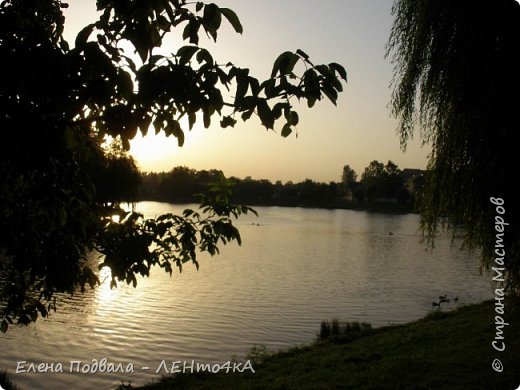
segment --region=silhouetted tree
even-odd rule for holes
[[[110,203],[133,202],[137,201],[138,188],[140,184],[140,174],[131,156],[121,157],[108,157],[103,161],[103,165],[98,173],[97,177],[94,176],[94,183],[96,190],[96,197],[97,201],[106,204]]]
[[[124,202],[135,202],[137,199],[141,176],[133,158],[124,150],[119,139],[114,139],[108,145],[104,146],[105,152],[99,154],[98,164],[92,175],[93,183],[96,189],[96,201],[100,203],[110,212],[117,211],[112,205]]]
[[[259,180],[249,179],[241,180],[236,178],[232,180],[234,184],[233,189],[233,198],[247,204],[258,204],[271,199],[274,193],[274,185],[268,180]]]
[[[1,330],[5,331],[12,320],[27,323],[47,314],[53,293],[60,291],[74,292],[78,286],[99,284],[98,278],[85,262],[87,251],[95,249],[104,255],[101,267],[110,267],[113,287],[119,280],[137,285],[136,274],[147,276],[152,265],[158,265],[169,272],[189,261],[197,265],[196,250],[218,253],[217,242],[241,241],[231,218],[251,209],[229,204],[230,183],[223,178],[201,202],[201,211],[186,210],[182,215],[166,215],[147,221],[138,213],[122,213],[118,203],[124,195],[120,185],[97,179],[99,167],[106,166],[112,177],[133,171],[131,160],[109,160],[101,144],[108,137],[119,139],[125,150],[138,131],[145,135],[150,128],[176,138],[180,146],[184,144],[184,132],[179,121],[186,116],[190,130],[200,117],[206,129],[218,117],[222,127],[235,126],[237,116],[246,122],[255,112],[266,129],[273,129],[281,121],[281,135],[287,137],[299,120],[290,98],[302,99],[311,107],[325,96],[335,104],[346,75],[344,68],[335,63],[315,66],[304,51],[282,53],[275,61],[270,78],[264,81],[254,78],[247,69],[228,63],[220,65],[205,48],[199,46],[199,33],[205,33],[214,40],[223,21],[227,21],[237,33],[242,33],[242,26],[234,11],[216,5],[181,0],[133,1],[97,0],[99,19],[78,32],[73,48],[63,39],[64,19],[61,9],[68,5],[60,0],[5,0],[0,3],[0,124],[3,138],[0,147],[0,260],[10,276],[2,291],[3,315]],[[168,56],[157,51],[169,31],[181,29],[185,43]],[[303,74],[294,74],[297,62],[304,63]],[[113,213],[123,214],[120,223],[112,219]]]
[[[431,241],[441,227],[455,232],[458,226],[463,226],[466,247],[481,249],[484,267],[506,267],[507,287],[520,287],[520,205],[517,201],[516,181],[511,170],[516,164],[518,123],[517,114],[520,103],[520,49],[520,5],[514,0],[493,1],[409,0],[397,0],[393,7],[394,23],[388,44],[387,55],[391,57],[395,66],[394,87],[392,102],[393,113],[400,121],[401,146],[405,148],[415,129],[419,129],[423,141],[432,145],[426,181],[420,201],[421,224],[425,236]],[[503,217],[510,223],[501,234],[495,229],[495,217]],[[505,216],[497,215],[496,205],[489,201],[492,197],[504,202]],[[504,260],[495,261],[498,255],[494,248],[499,238],[505,254]]]
[[[362,175],[361,180],[364,181],[368,180],[369,178],[373,178],[380,177],[383,175],[385,168],[384,164],[376,160],[374,160],[370,162],[370,163],[365,169]]]
[[[148,173],[141,173],[141,185],[139,189],[139,200],[160,200],[165,201],[159,191],[160,185],[163,179],[164,173],[159,173],[152,172]]]
[[[386,198],[397,198],[397,191],[403,187],[403,182],[402,173],[396,164],[389,160],[385,166],[383,176],[383,193]]]
[[[167,187],[163,190],[167,195],[168,200],[172,202],[187,202],[195,200],[194,195],[200,191],[197,182],[196,171],[187,167],[182,167],[175,167],[165,178],[163,184]]]
[[[327,200],[331,200],[335,198],[339,195],[340,195],[340,186],[335,182],[329,182],[328,187],[327,196]]]
[[[353,190],[353,198],[357,200],[358,202],[362,202],[364,201],[366,196],[365,189],[362,184],[358,184]]]
[[[404,204],[408,203],[411,199],[411,196],[409,192],[405,186],[403,185],[401,185],[396,191],[395,196],[397,200],[400,204]]]
[[[371,202],[377,199],[383,198],[390,199],[396,199],[397,192],[402,185],[402,173],[396,164],[389,160],[386,165],[374,159],[365,169],[363,173],[361,183],[364,185],[367,199]]]
[[[291,181],[287,181],[280,190],[279,195],[281,199],[288,200],[290,201],[296,198],[298,193],[297,190],[296,185]]]
[[[384,164],[374,159],[365,169],[362,175],[361,179],[361,183],[365,186],[366,198],[371,202],[378,198],[382,197],[384,192],[384,186],[383,177],[385,169]]]
[[[357,178],[357,173],[349,166],[351,165],[345,165],[343,168],[342,178],[342,182],[343,188],[347,191],[351,189],[352,189],[352,185],[356,182]]]

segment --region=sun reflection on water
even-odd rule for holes
[[[110,288],[111,276],[111,271],[109,267],[103,267],[99,272],[99,280],[101,281],[101,285],[95,290],[96,294],[96,306],[98,309],[105,309],[109,306],[114,303],[121,294],[121,289],[115,288]],[[103,312],[106,310],[102,310]]]

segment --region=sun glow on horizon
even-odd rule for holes
[[[349,164],[360,175],[372,159],[384,162],[392,160],[401,168],[425,168],[431,148],[427,146],[423,148],[418,140],[411,141],[406,152],[402,153],[396,133],[397,121],[389,115],[388,104],[391,92],[388,86],[392,78],[393,67],[385,57],[385,46],[392,23],[391,9],[393,1],[367,2],[360,0],[325,2],[319,15],[313,3],[296,0],[277,2],[270,0],[266,2],[219,0],[219,6],[234,8],[244,27],[244,34],[238,34],[225,22],[216,44],[202,36],[200,45],[208,49],[218,63],[231,62],[238,66],[250,69],[252,75],[261,79],[269,77],[274,61],[281,52],[302,49],[317,63],[338,62],[347,69],[348,83],[335,108],[328,101],[320,102],[310,111],[294,102],[295,109],[300,114],[299,137],[280,138],[280,128],[267,132],[254,116],[245,125],[239,118],[235,128],[220,129],[218,123],[221,118],[215,116],[209,129],[204,129],[200,120],[190,132],[185,120],[180,121],[185,134],[184,146],[179,147],[176,137],[167,137],[151,128],[145,138],[140,133],[132,140],[130,152],[142,172],[158,172],[169,171],[179,165],[199,170],[218,169],[230,176],[298,182],[307,179],[323,182],[339,181],[343,166]],[[66,39],[72,43],[81,28],[99,18],[94,2],[72,2],[66,12]],[[162,48],[155,51],[164,54],[173,53],[189,42],[183,41],[181,32],[174,30],[170,38],[165,38]],[[132,49],[127,49],[129,55],[133,56]]]
[[[131,147],[129,153],[132,155],[141,171],[150,172],[167,171],[178,165],[185,165],[176,163],[179,159],[189,157],[193,150],[197,150],[200,152],[203,147],[201,138],[205,135],[201,123],[196,122],[190,131],[187,121],[183,118],[179,121],[184,132],[184,144],[180,147],[176,137],[172,136],[166,136],[163,131],[157,134],[151,125],[145,137],[139,132],[130,142]]]

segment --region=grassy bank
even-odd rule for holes
[[[505,327],[504,333],[506,349],[503,353],[494,350],[491,344],[496,334],[494,302],[490,302],[464,307],[455,312],[436,312],[419,321],[404,325],[386,327],[359,333],[357,337],[340,338],[278,353],[268,357],[260,364],[253,365],[256,372],[181,375],[139,388],[150,390],[173,389],[388,389],[433,389],[437,390],[462,389],[498,389],[502,390],[515,389],[520,385],[520,303],[509,301],[505,309],[505,320],[511,324]],[[504,369],[502,373],[494,372],[490,364],[497,357],[503,362]]]

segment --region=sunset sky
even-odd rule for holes
[[[182,148],[178,148],[176,139],[155,136],[153,130],[144,140],[139,135],[131,142],[131,152],[142,171],[168,171],[176,166],[183,165],[196,169],[221,169],[228,176],[287,181],[310,179],[323,182],[340,181],[343,165],[348,164],[356,170],[359,176],[371,160],[394,161],[401,168],[425,168],[430,147],[421,147],[419,139],[410,143],[405,153],[401,151],[396,131],[397,121],[391,117],[388,106],[391,92],[392,66],[384,57],[385,48],[392,22],[391,10],[392,0],[324,0],[320,2],[308,0],[265,0],[261,2],[253,0],[216,0],[218,6],[231,8],[238,14],[244,28],[243,35],[236,34],[229,24],[223,22],[216,45],[204,39],[200,45],[208,48],[219,63],[231,61],[239,66],[250,68],[253,75],[260,79],[266,79],[270,74],[273,62],[279,54],[287,50],[303,49],[314,63],[339,62],[348,71],[348,83],[335,108],[328,100],[319,101],[313,109],[307,109],[306,104],[294,102],[296,111],[300,113],[300,123],[297,127],[298,137],[293,134],[285,139],[280,136],[281,125],[274,131],[266,131],[255,117],[244,123],[240,119],[234,129],[220,129],[217,119],[208,130],[198,123],[191,132],[186,131],[186,142]],[[66,38],[72,45],[76,33],[85,25],[97,19],[94,0],[69,0],[70,7],[66,11]],[[173,39],[164,43],[167,51],[176,51],[181,43]]]

